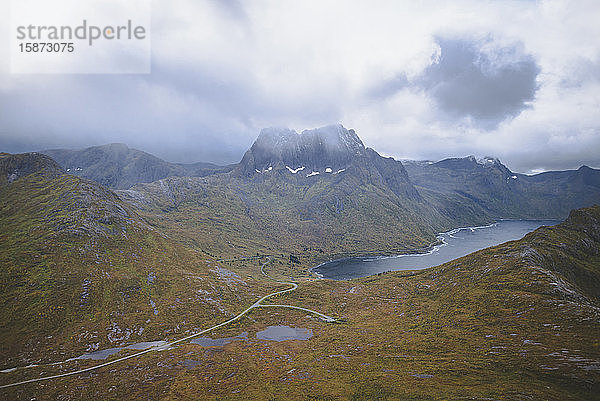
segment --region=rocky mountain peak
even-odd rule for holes
[[[364,155],[365,146],[353,129],[348,130],[340,124],[336,124],[334,125],[330,125],[319,128],[303,131],[300,136],[301,142],[317,147],[321,146],[325,147],[328,151],[345,151],[357,155]]]
[[[245,174],[251,175],[257,172],[264,172],[274,168],[286,168],[291,171],[305,170],[309,172],[339,171],[349,166],[354,158],[366,156],[365,146],[353,129],[348,130],[339,123],[305,131],[301,133],[285,128],[267,128],[262,130],[258,138],[244,156],[240,165]]]
[[[472,155],[469,156],[460,158],[449,158],[430,164],[433,166],[453,170],[471,170],[483,168],[492,168],[499,169],[508,173],[511,171],[497,158],[489,156],[478,158]]]

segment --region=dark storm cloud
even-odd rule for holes
[[[482,48],[490,43],[457,39],[446,39],[438,38],[437,42],[441,51],[439,60],[428,67],[416,84],[426,90],[437,102],[442,109],[450,114],[461,117],[470,116],[483,125],[496,126],[500,121],[517,115],[528,106],[528,102],[533,100],[537,89],[536,78],[540,70],[532,56],[522,53],[519,45],[486,51]]]
[[[495,48],[491,40],[480,41],[465,39],[450,39],[437,37],[436,42],[440,49],[439,58],[429,66],[417,77],[410,80],[402,73],[373,87],[368,94],[373,98],[386,98],[401,90],[407,89],[422,90],[435,100],[442,111],[455,118],[472,117],[476,124],[487,129],[492,129],[507,118],[516,116],[529,106],[529,102],[533,101],[538,87],[536,79],[540,69],[531,55],[523,53],[519,44],[508,47]]]

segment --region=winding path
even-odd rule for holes
[[[265,277],[282,284],[290,285],[293,287],[266,295],[234,317],[226,321],[194,334],[185,337],[158,347],[152,347],[142,351],[104,363],[87,368],[65,373],[37,378],[8,384],[1,385],[0,389],[36,382],[54,379],[81,374],[130,359],[135,358],[150,352],[168,349],[172,346],[186,341],[231,323],[239,319],[253,309],[261,307],[281,307],[301,310],[315,315],[327,322],[335,322],[337,319],[313,310],[301,307],[289,305],[262,304],[262,302],[274,296],[293,291],[299,287],[296,283],[279,281],[272,278],[265,273],[264,268],[271,260],[269,256],[267,261],[261,265],[260,271]],[[51,365],[60,364],[60,362],[51,364]]]

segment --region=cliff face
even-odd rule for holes
[[[271,128],[263,129],[257,139],[244,156],[238,169],[242,174],[249,175],[278,167],[288,168],[292,171],[302,171],[307,174],[311,172],[324,172],[329,169],[333,172],[346,168],[358,157],[365,157],[366,151],[362,142],[353,130],[348,130],[340,125],[332,125],[304,131],[300,134],[292,130],[286,129]]]
[[[384,185],[398,196],[415,200],[421,198],[412,184],[401,162],[380,156],[376,151],[365,146],[354,130],[345,128],[341,125],[330,125],[323,127],[304,131],[300,134],[292,130],[272,128],[263,129],[251,148],[246,152],[242,160],[234,172],[235,176],[251,178],[274,171],[280,171],[308,179],[318,176],[336,175],[343,173],[347,177],[351,175],[359,179],[366,184]]]

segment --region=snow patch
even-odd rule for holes
[[[499,161],[497,159],[488,157],[483,157],[485,158],[476,158],[475,160],[477,164],[485,166],[485,165],[494,164]],[[473,158],[469,158],[472,160],[473,160]]]
[[[337,171],[332,173],[333,174],[338,174],[343,172],[347,169],[343,168],[345,169],[341,169]]]
[[[255,168],[255,172],[261,174],[261,173],[265,173],[270,171],[274,168],[271,166],[269,166],[269,167],[261,171],[262,170],[256,169]]]
[[[296,173],[305,169],[305,166],[302,166],[298,168],[294,169],[293,169],[290,167],[286,165],[285,167],[293,174],[297,174]]]
[[[332,169],[330,168],[326,168],[325,171],[325,173],[332,173]]]
[[[321,173],[317,171],[318,172],[313,171],[310,173],[305,177],[309,177],[313,176],[318,175]]]

